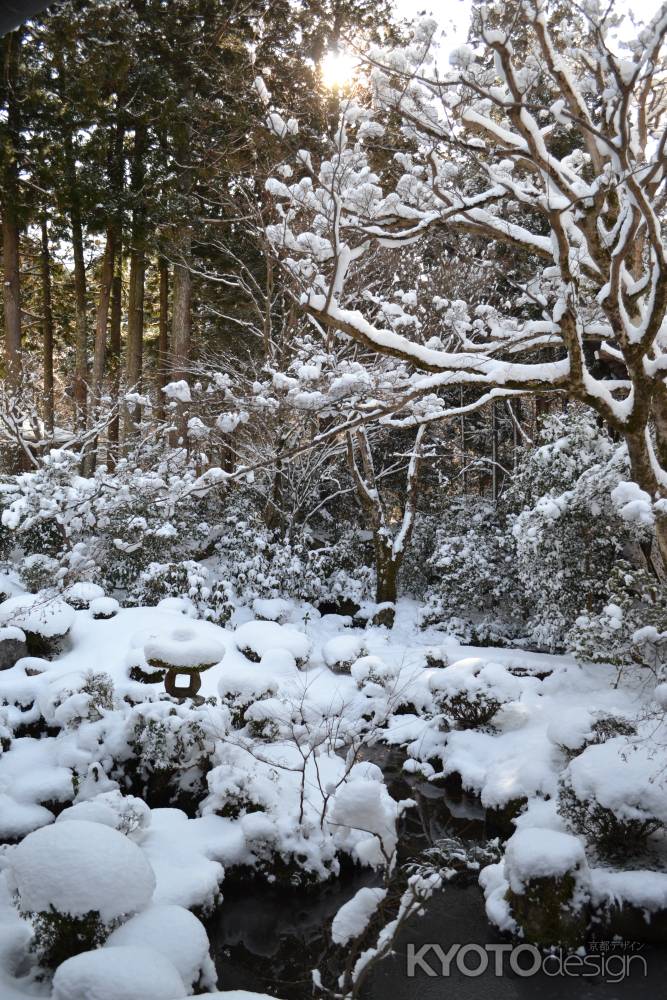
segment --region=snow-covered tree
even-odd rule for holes
[[[591,407],[627,444],[632,478],[648,496],[663,562],[667,563],[667,258],[663,235],[667,138],[664,95],[667,4],[626,42],[618,42],[619,18],[612,5],[586,2],[577,21],[553,13],[550,0],[524,0],[516,5],[515,37],[494,27],[480,8],[480,45],[457,48],[444,70],[434,43],[436,23],[422,20],[407,47],[370,50],[366,60],[369,88],[343,102],[340,125],[328,152],[318,160],[308,149],[295,151],[296,174],[268,182],[281,216],[268,232],[293,280],[298,300],[317,328],[345,335],[375,353],[397,359],[410,373],[385,420],[416,424],[460,412],[441,393],[455,385],[476,390],[470,409],[500,397],[560,392]],[[501,304],[469,310],[461,301],[443,313],[440,336],[424,340],[409,304],[358,292],[354,279],[368,260],[429,237],[437,230],[453,253],[467,250],[470,236],[480,245],[507,246],[525,259],[527,276]],[[298,123],[270,110],[269,128],[296,146]]]

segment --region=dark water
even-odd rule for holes
[[[586,968],[572,958],[566,971],[552,958],[547,965],[547,973],[540,971],[524,977],[510,968],[508,956],[498,956],[503,974],[495,975],[496,954],[490,953],[487,970],[479,975],[463,974],[454,953],[447,975],[442,975],[438,952],[431,948],[422,953],[428,970],[418,964],[409,976],[408,956],[424,946],[439,945],[445,955],[454,944],[481,946],[506,943],[487,922],[482,894],[476,883],[449,884],[428,902],[424,916],[414,919],[399,937],[394,953],[374,968],[364,984],[364,1000],[498,1000],[555,1000],[564,996],[578,1000],[640,1000],[667,997],[667,949],[646,945],[623,951],[615,948],[613,959],[603,943]],[[207,927],[222,989],[254,990],[287,1000],[312,999],[311,969],[324,968],[331,959],[327,930],[335,913],[361,886],[378,884],[372,871],[352,869],[330,884],[310,891],[287,890],[257,882],[224,886],[224,905]],[[401,839],[401,861],[410,859],[441,837],[456,835],[472,843],[486,840],[484,812],[476,799],[407,779],[401,770],[403,758],[400,752],[385,749],[373,752],[373,759],[383,768],[390,793],[397,799],[411,796],[417,800],[417,808],[406,812]],[[472,951],[460,964],[475,973],[480,957]],[[519,972],[530,967],[534,957],[528,953],[518,957]]]

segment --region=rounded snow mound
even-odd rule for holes
[[[473,695],[482,692],[492,692],[494,696],[509,700],[519,698],[521,691],[521,682],[503,664],[474,657],[468,657],[460,660],[442,669],[435,669],[429,679],[429,687],[432,692],[450,696],[466,693]]]
[[[667,822],[667,777],[664,766],[664,756],[656,753],[650,743],[631,741],[620,735],[601,744],[589,746],[570,763],[567,773],[576,796],[583,801],[594,801],[603,807],[609,809],[618,817],[625,820],[643,820],[655,817]]]
[[[129,835],[145,831],[150,824],[150,808],[143,800],[135,796],[125,796],[118,790],[112,790],[107,792],[103,792],[90,799],[79,802],[62,810],[56,819],[57,823],[74,821],[79,822],[86,821],[101,824]]]
[[[205,670],[218,663],[223,659],[225,652],[224,646],[216,640],[200,634],[196,628],[185,625],[172,630],[165,635],[149,639],[144,648],[144,654],[149,664],[192,670]]]
[[[373,688],[383,689],[392,685],[396,682],[400,672],[398,667],[386,663],[378,656],[367,655],[359,658],[351,666],[351,674],[360,690],[367,688],[372,692]]]
[[[0,626],[14,625],[27,632],[39,635],[45,638],[51,638],[65,635],[73,625],[75,614],[74,609],[58,597],[47,598],[43,596],[30,594],[23,594],[9,598],[0,604]]]
[[[11,626],[0,627],[0,642],[8,641],[25,642],[26,636],[22,629],[16,626]]]
[[[308,658],[312,649],[311,642],[305,634],[288,625],[281,625],[275,622],[267,621],[252,621],[239,626],[236,630],[234,635],[237,648],[247,656],[257,662],[266,654],[276,650],[288,650],[298,663],[304,663]]]
[[[112,932],[104,947],[130,946],[152,949],[159,952],[173,964],[189,992],[200,979],[206,987],[216,987],[215,969],[209,954],[209,943],[205,928],[195,915],[183,907],[169,904],[153,906],[132,918]]]
[[[105,597],[104,589],[100,586],[94,583],[86,581],[82,581],[74,584],[66,589],[66,595],[69,602],[78,607],[88,607],[91,601]]]
[[[590,875],[583,845],[578,838],[570,834],[542,828],[525,828],[517,831],[507,842],[505,857],[505,871],[512,891],[522,893],[525,885],[534,878],[557,878],[576,872],[578,883],[590,884]]]
[[[365,655],[367,651],[362,637],[357,634],[342,634],[327,641],[323,646],[322,653],[325,664],[335,672],[342,672],[349,673],[352,663]]]
[[[120,609],[119,601],[115,598],[100,596],[89,601],[89,609],[93,617],[103,619],[112,617],[117,614]]]
[[[177,613],[189,618],[195,619],[197,616],[196,608],[192,600],[186,597],[167,597],[160,600],[157,605],[158,609]]]
[[[292,609],[292,604],[288,601],[281,598],[266,599],[256,598],[252,604],[252,608],[257,617],[264,620],[282,623],[288,619]]]
[[[27,912],[56,911],[78,917],[95,910],[104,923],[144,908],[151,899],[155,886],[155,875],[142,850],[124,835],[104,824],[83,820],[79,822],[63,822],[41,828],[30,834],[16,847],[9,857],[8,874],[10,885],[18,894],[21,910]]]
[[[150,948],[136,947],[104,948],[82,953],[68,960],[59,966],[54,976],[52,1000],[179,1000],[187,995],[185,986],[175,966],[160,952]]]

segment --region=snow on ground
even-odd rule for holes
[[[350,619],[281,601],[262,602],[236,613],[226,629],[195,618],[182,601],[172,600],[153,608],[121,608],[110,618],[94,618],[95,608],[62,612],[73,625],[52,660],[27,657],[0,673],[0,733],[14,734],[0,757],[0,927],[0,994],[5,1000],[49,995],[49,985],[24,974],[31,929],[12,901],[11,890],[18,888],[27,911],[54,905],[72,913],[94,909],[122,920],[102,949],[62,964],[54,981],[53,1000],[117,1000],[104,986],[107,966],[123,956],[127,983],[135,976],[137,995],[177,998],[190,994],[198,974],[205,990],[216,986],[198,915],[224,903],[224,878],[234,868],[253,868],[271,879],[275,858],[317,880],[337,873],[340,852],[375,867],[389,859],[395,846],[397,817],[411,805],[391,800],[378,767],[348,753],[369,735],[406,748],[406,770],[431,778],[455,773],[486,807],[501,807],[517,799],[524,804],[505,861],[483,871],[489,916],[502,927],[513,926],[503,896],[510,877],[556,871],[559,864],[579,863],[588,873],[593,901],[628,900],[649,911],[667,906],[667,872],[619,871],[585,862],[583,840],[572,836],[555,805],[560,780],[567,773],[574,788],[618,809],[637,809],[638,772],[651,777],[639,798],[665,817],[664,755],[651,756],[644,745],[628,756],[623,736],[589,746],[596,721],[605,715],[637,720],[650,700],[651,691],[633,684],[614,685],[615,671],[603,665],[581,668],[571,658],[507,649],[474,649],[432,630],[417,630],[417,604],[400,601],[394,628],[352,629]],[[164,700],[163,685],[130,679],[130,667],[148,668],[148,658],[171,662],[180,657],[185,645],[188,665],[213,664],[202,673],[202,706],[181,706]],[[500,707],[490,727],[447,726],[441,709],[462,692],[470,699],[495,699]],[[335,933],[342,942],[380,900],[365,893],[339,915]],[[164,776],[175,776],[179,793],[195,795],[195,811],[159,799]],[[427,666],[427,655],[435,646],[449,667]],[[150,809],[136,791],[145,786],[156,799]],[[206,993],[248,1000],[256,994]],[[110,878],[96,878],[97,860]]]

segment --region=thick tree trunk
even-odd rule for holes
[[[130,257],[128,300],[126,358],[126,378],[127,388],[134,392],[140,392],[143,364],[144,305],[146,258],[143,247],[133,247]],[[126,411],[126,439],[131,433],[132,429],[140,422],[141,410],[139,404],[128,404]]]
[[[159,323],[158,346],[158,368],[156,416],[159,421],[164,420],[165,412],[165,398],[162,388],[167,384],[169,365],[169,328],[168,324],[169,288],[169,274],[167,261],[161,257],[158,262],[159,280]]]
[[[138,123],[135,129],[135,134],[131,176],[131,184],[134,203],[132,226],[132,243],[130,253],[130,266],[128,299],[126,357],[126,384],[128,389],[140,393],[143,363],[144,308],[146,263],[145,242],[145,231],[146,221],[143,191],[145,178],[146,129],[144,123]],[[126,406],[125,431],[126,445],[133,430],[141,419],[141,407],[133,403]]]
[[[17,384],[20,376],[21,366],[21,320],[20,287],[19,230],[14,213],[7,205],[3,205],[3,296],[7,376],[11,384]]]
[[[108,365],[111,378],[111,397],[116,407],[114,414],[110,422],[107,434],[107,464],[110,469],[116,468],[118,454],[120,423],[119,415],[120,377],[121,333],[122,313],[122,251],[119,245],[116,258],[115,271],[112,283]]]
[[[403,552],[394,552],[391,538],[381,533],[375,533],[374,543],[376,562],[376,603],[393,605],[382,609],[377,613],[374,620],[375,624],[391,627],[394,621],[395,613],[394,605],[397,599],[397,587],[398,575],[402,561]]]
[[[171,377],[174,381],[187,378],[191,351],[191,315],[192,279],[189,267],[191,248],[191,233],[189,227],[181,231],[178,242],[178,258],[174,265],[172,309]],[[188,405],[180,402],[177,409],[177,432],[172,435],[172,446],[179,444],[183,447],[188,448]]]
[[[85,432],[87,421],[88,389],[88,337],[87,314],[87,286],[83,244],[83,230],[80,201],[80,195],[76,173],[75,159],[71,134],[66,134],[64,138],[65,168],[66,180],[68,189],[74,275],[75,307],[75,365],[73,385],[73,396],[75,412],[75,425],[78,432]]]
[[[9,34],[2,40],[3,66],[3,87],[6,99],[7,113],[2,154],[3,167],[0,200],[2,215],[3,259],[3,298],[5,343],[7,374],[10,384],[18,385],[21,369],[21,301],[20,274],[20,243],[18,149],[20,130],[20,104],[16,95],[22,34],[20,30]]]
[[[107,346],[107,332],[111,294],[114,272],[115,248],[115,238],[114,227],[110,227],[107,232],[106,244],[101,266],[99,282],[99,295],[96,316],[93,367],[92,373],[95,398],[97,402],[101,394],[104,375]]]
[[[92,427],[100,417],[101,403],[107,346],[107,333],[112,282],[113,282],[115,250],[115,228],[112,224],[107,231],[106,243],[102,261],[99,282],[99,293],[96,316],[92,376],[92,402],[89,413],[90,423]],[[98,439],[97,433],[94,439],[88,443],[84,457],[84,475],[88,476],[93,475],[97,461]]]
[[[178,258],[174,265],[172,312],[172,333],[171,356],[172,379],[176,380],[186,377],[190,358],[191,346],[191,315],[192,281],[189,267],[191,247],[191,235],[188,228],[180,234],[178,245]]]
[[[41,264],[42,304],[43,318],[42,322],[43,350],[43,417],[46,430],[49,434],[53,434],[54,426],[54,383],[53,360],[53,321],[49,237],[47,220],[44,216],[41,221]]]

